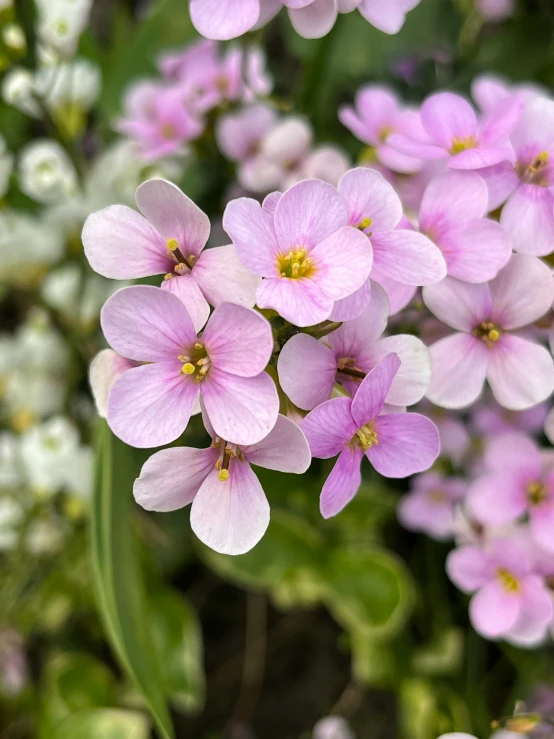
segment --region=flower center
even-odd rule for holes
[[[446,501],[446,497],[445,493],[441,490],[437,489],[433,489],[428,492],[427,496],[429,501],[434,504],[438,505],[442,504]]]
[[[366,373],[360,370],[355,366],[356,358],[350,357],[345,357],[337,359],[337,372],[350,378],[361,381],[366,378]]]
[[[230,472],[229,468],[231,459],[236,458],[241,462],[246,461],[241,450],[237,445],[228,443],[223,440],[216,438],[212,445],[213,448],[221,447],[221,453],[215,465],[216,470],[218,470],[218,479],[223,482],[227,481],[230,476]]]
[[[211,361],[203,344],[197,341],[189,353],[185,355],[179,355],[178,359],[182,363],[181,373],[185,375],[194,376],[196,382],[200,383],[207,375],[211,366]]]
[[[515,593],[519,592],[520,588],[520,584],[517,578],[509,571],[503,568],[499,568],[496,573],[499,580],[502,586],[507,593]]]
[[[546,488],[544,484],[540,482],[533,482],[528,485],[526,490],[526,494],[527,500],[530,505],[538,505],[544,501],[547,497],[547,493]]]
[[[174,125],[170,123],[163,123],[160,127],[160,133],[161,137],[165,140],[172,140],[176,138],[177,132]]]
[[[378,445],[378,435],[374,427],[374,421],[371,422],[358,429],[353,440],[355,440],[362,450],[366,451],[372,447]]]
[[[357,226],[357,230],[364,231],[372,225],[372,219],[368,217],[364,217]]]
[[[519,165],[515,168],[521,180],[526,183],[542,186],[548,186],[548,182],[544,175],[546,175],[544,171],[548,164],[549,160],[549,156],[548,152],[541,152],[528,166]]]
[[[378,133],[378,137],[381,143],[385,143],[387,138],[395,131],[394,127],[390,125],[384,125],[379,129]]]
[[[315,273],[315,267],[312,260],[309,258],[307,250],[304,247],[290,252],[286,255],[280,254],[278,257],[278,268],[281,276],[291,279],[309,278]]]
[[[452,140],[451,145],[449,152],[453,156],[462,152],[469,149],[476,148],[477,144],[473,135],[466,138],[456,137]]]
[[[168,256],[177,263],[174,268],[174,272],[179,275],[185,274],[193,268],[196,259],[195,255],[184,256],[180,250],[178,240],[175,238],[167,238],[166,243]],[[169,273],[164,276],[164,280],[171,279],[173,273]]]
[[[499,340],[501,333],[498,327],[493,322],[485,321],[473,329],[473,335],[480,339],[490,348]]]

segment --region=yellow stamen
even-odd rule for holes
[[[163,139],[170,140],[176,138],[177,132],[173,124],[169,123],[164,123],[160,128],[160,132]]]
[[[527,499],[530,505],[538,505],[543,502],[546,498],[546,489],[544,484],[540,482],[533,482],[528,485],[526,491]]]
[[[221,469],[218,473],[218,479],[221,481],[225,481],[229,479],[230,474],[228,469]]]
[[[179,248],[179,244],[177,239],[173,238],[168,238],[166,242],[166,245],[169,251],[173,252],[175,251]]]
[[[365,451],[374,446],[377,446],[379,442],[377,433],[374,427],[374,423],[373,421],[356,430],[355,439],[360,447]]]
[[[277,259],[280,276],[293,279],[298,279],[312,276],[316,271],[312,261],[309,257],[306,248],[302,248],[290,252],[286,255],[280,254]]]
[[[499,579],[504,590],[509,593],[517,593],[520,589],[520,585],[518,579],[509,571],[503,568],[499,568],[497,571],[497,576]]]
[[[173,275],[170,273],[168,273],[164,275],[164,281],[166,281],[172,279]]]
[[[428,498],[432,504],[441,504],[445,502],[446,498],[444,492],[438,489],[433,489],[428,494]]]
[[[450,154],[454,156],[455,155],[472,148],[476,148],[476,142],[473,136],[465,138],[455,137],[452,141],[450,150]]]
[[[359,230],[364,230],[371,226],[372,222],[372,218],[366,217],[361,220],[361,221],[358,227]]]
[[[195,368],[193,364],[189,362],[186,362],[182,367],[181,371],[182,373],[187,375],[191,375],[195,373]]]
[[[473,335],[480,339],[490,348],[498,341],[501,336],[501,332],[495,324],[490,321],[484,321],[473,330]]]

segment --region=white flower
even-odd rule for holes
[[[2,83],[2,98],[6,103],[15,107],[25,113],[34,117],[40,117],[41,113],[40,106],[36,98],[34,75],[28,70],[21,67],[15,67],[6,73]]]
[[[21,27],[14,23],[7,23],[2,30],[2,40],[7,47],[17,51],[24,51],[26,47],[25,35]]]
[[[355,737],[347,722],[344,718],[336,716],[331,716],[322,719],[317,722],[313,730],[312,739],[355,739]]]
[[[42,41],[53,46],[61,55],[70,56],[75,53],[80,35],[87,25],[90,11],[92,4],[92,0],[37,0],[37,6],[39,19],[37,31]]]
[[[45,228],[42,221],[29,215],[11,210],[5,209],[0,211],[0,279],[22,285],[33,284],[41,274],[45,265],[51,264],[57,261],[63,253],[63,243],[60,233],[52,226]]]
[[[2,497],[0,500],[0,552],[7,551],[14,548],[17,544],[19,537],[19,527],[23,518],[23,508],[14,498]]]
[[[16,436],[7,432],[0,433],[0,489],[13,491],[22,484],[21,472],[18,454],[19,448],[19,441]]]
[[[6,143],[3,137],[0,134],[0,198],[2,198],[8,189],[9,178],[13,167],[13,158],[11,154],[7,149]]]
[[[69,195],[76,191],[77,183],[76,174],[70,159],[64,149],[56,141],[44,139],[36,141],[24,148],[19,161],[19,173],[21,189],[29,196],[43,203],[50,203],[65,199]]]
[[[25,541],[26,548],[31,553],[35,555],[51,554],[61,548],[63,532],[63,521],[59,519],[57,521],[41,520],[37,520],[30,525]]]
[[[44,100],[50,110],[64,109],[73,104],[77,105],[83,111],[89,110],[97,100],[101,90],[101,72],[97,65],[86,59],[77,59],[55,66],[42,67],[36,75],[35,84],[38,93]]]

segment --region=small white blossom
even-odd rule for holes
[[[5,497],[0,497],[0,552],[8,551],[12,549],[17,545],[19,537],[19,530],[24,514],[22,506],[13,498]]]
[[[33,284],[41,274],[45,266],[56,262],[61,256],[63,252],[63,242],[60,234],[55,227],[45,228],[42,220],[13,210],[5,209],[0,211],[0,279],[22,285]]]
[[[50,203],[64,199],[76,190],[77,183],[75,170],[70,159],[64,149],[57,142],[45,139],[36,141],[24,148],[19,161],[19,173],[21,189],[29,196],[43,203]]]
[[[6,103],[15,107],[28,115],[35,117],[40,117],[41,113],[40,106],[36,97],[35,84],[35,79],[33,73],[28,70],[21,67],[15,67],[6,73],[2,83],[2,98]]]
[[[76,59],[69,62],[62,63],[58,66],[43,66],[38,72],[35,79],[36,90],[43,99],[50,110],[66,109],[72,105],[77,105],[82,111],[88,111],[98,99],[101,88],[101,73],[99,67],[88,59]]]
[[[75,53],[80,35],[86,27],[93,0],[37,0],[37,6],[39,19],[37,32],[43,42],[49,44],[64,56],[70,56]]]

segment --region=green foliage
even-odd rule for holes
[[[144,715],[137,712],[111,709],[97,709],[72,715],[51,734],[49,739],[147,739],[151,735],[148,721]]]

